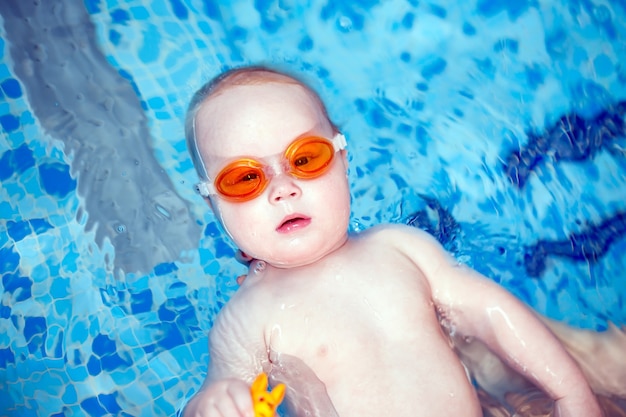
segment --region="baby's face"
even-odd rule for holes
[[[311,96],[300,85],[269,82],[258,85],[231,86],[203,103],[196,116],[196,132],[199,149],[211,180],[230,162],[240,157],[249,157],[263,162],[275,168],[267,186],[260,195],[248,201],[240,202],[228,201],[218,194],[211,198],[212,207],[239,248],[251,257],[263,260],[277,267],[291,267],[310,264],[341,246],[346,241],[350,210],[350,196],[346,172],[347,164],[344,151],[337,152],[328,171],[315,179],[299,179],[280,169],[281,156],[294,140],[311,135],[330,139],[335,135],[332,128]]]

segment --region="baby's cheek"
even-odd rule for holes
[[[265,258],[265,253],[268,249],[267,232],[263,233],[260,226],[252,222],[240,222],[236,228],[236,233],[232,233],[232,237],[235,241],[237,247],[250,256],[254,258],[263,259]]]

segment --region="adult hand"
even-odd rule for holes
[[[312,417],[338,417],[338,414],[333,405],[331,400],[328,395],[325,384],[319,379],[312,369],[307,366],[301,359],[293,356],[271,352],[270,357],[272,364],[272,368],[269,374],[269,380],[272,386],[276,386],[279,382],[285,384],[287,388],[286,401],[287,410],[289,415],[304,415]]]

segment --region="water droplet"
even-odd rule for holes
[[[350,224],[350,226],[351,230],[357,233],[363,231],[365,228],[362,223],[357,220],[353,220]]]
[[[169,211],[168,211],[162,206],[158,204],[156,204],[155,207],[159,213],[160,213],[167,218],[171,218]]]
[[[119,224],[115,229],[118,233],[122,233],[126,232],[126,226],[123,224]]]
[[[264,271],[266,267],[266,263],[263,261],[256,261],[254,268],[254,273],[257,274],[258,274]]]
[[[345,16],[341,16],[339,19],[339,25],[344,29],[351,29],[352,25],[352,21],[349,17]]]

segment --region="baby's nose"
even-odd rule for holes
[[[271,202],[277,203],[282,201],[299,197],[301,195],[302,191],[291,176],[283,174],[275,176],[271,181],[270,186],[270,195],[269,197]]]

